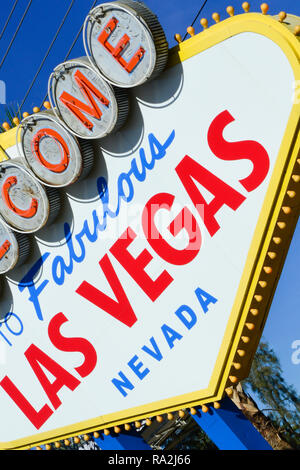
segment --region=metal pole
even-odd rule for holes
[[[222,408],[216,409],[212,407],[205,413],[201,411],[201,407],[197,407],[197,414],[191,416],[196,422],[220,450],[272,450],[272,448],[251,423],[229,398],[225,398],[220,403]]]

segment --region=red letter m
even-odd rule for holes
[[[108,99],[82,74],[78,69],[74,74],[74,78],[81,92],[89,102],[90,106],[84,103],[71,95],[65,91],[60,95],[60,101],[74,114],[76,118],[82,122],[82,124],[90,130],[92,130],[94,126],[86,117],[83,113],[84,112],[95,118],[99,120],[101,119],[102,113],[95,100],[93,97],[93,94],[104,106],[108,107],[110,103]]]

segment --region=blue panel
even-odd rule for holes
[[[225,398],[220,402],[221,408],[217,410],[210,406],[208,413],[202,413],[200,406],[197,410],[197,414],[192,416],[197,423],[220,450],[273,450],[270,446],[252,424],[235,405],[229,398]]]
[[[100,436],[99,438],[93,438],[99,447],[103,450],[151,450],[151,448],[144,440],[139,433],[133,430],[131,431],[117,434],[113,433],[108,436],[106,436],[101,432],[99,430]]]

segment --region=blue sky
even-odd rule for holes
[[[21,103],[59,25],[71,2],[70,0],[33,0],[27,16],[7,57],[0,70],[0,78],[7,84],[7,102],[16,104]],[[278,286],[264,331],[264,337],[268,340],[280,359],[286,380],[294,385],[300,394],[300,366],[291,362],[293,340],[300,340],[300,302],[299,257],[300,224],[298,224]],[[75,0],[69,16],[26,101],[22,111],[31,111],[33,106],[40,105],[46,93],[48,77],[55,66],[64,60],[66,54],[93,3],[93,0]],[[175,46],[174,33],[180,33],[183,37],[187,27],[191,24],[203,1],[199,0],[145,0],[146,4],[157,14],[166,33],[170,46]],[[213,23],[211,16],[214,11],[220,12],[221,18],[227,17],[226,8],[229,4],[234,6],[236,13],[242,13],[242,0],[208,0],[201,15]],[[19,0],[9,25],[0,41],[0,63],[5,52],[29,0]],[[269,14],[276,14],[281,10],[300,15],[300,2],[293,0],[271,0]],[[1,4],[0,32],[15,0],[7,0]],[[81,34],[69,58],[75,58],[84,55]],[[260,11],[259,7],[262,1],[251,1],[251,11]],[[0,104],[0,122],[4,121],[4,107]],[[196,32],[202,30],[198,19],[195,25]]]

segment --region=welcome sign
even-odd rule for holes
[[[68,64],[51,78],[56,117],[50,112],[45,135],[44,113],[27,118],[18,131],[18,142],[5,149],[12,160],[5,163],[1,180],[4,187],[6,167],[11,166],[27,173],[55,210],[55,221],[31,234],[31,251],[25,263],[7,272],[1,294],[2,323],[0,329],[1,355],[0,378],[1,448],[18,448],[200,404],[214,402],[222,398],[225,388],[247,375],[295,223],[298,205],[296,189],[297,175],[299,104],[292,97],[293,83],[299,79],[300,46],[297,38],[272,18],[251,14],[231,18],[188,40],[169,52],[169,63],[164,73],[154,55],[146,62],[147,53],[163,57],[165,51],[142,45],[150,39],[142,34],[129,53],[130,35],[116,29],[120,25],[132,33],[137,24],[125,15],[129,2],[115,2],[107,13],[105,9],[91,13],[92,22],[86,25],[91,66],[84,62]],[[36,216],[38,196],[22,197],[13,192],[19,181],[2,191],[22,218],[29,205],[31,218]],[[63,178],[64,171],[70,172],[69,161],[78,169],[78,154],[89,155],[92,149],[94,162],[81,180],[79,169]],[[105,60],[114,60],[110,78],[101,68]],[[155,80],[136,87],[155,70],[162,74]],[[27,230],[17,230],[2,211],[3,226],[23,233]],[[53,188],[60,188],[61,207],[57,210]],[[108,106],[107,89],[117,97],[112,108]],[[113,109],[117,119],[100,120]],[[98,88],[93,89],[92,73],[98,74]],[[63,74],[67,74],[65,91],[59,83]],[[126,84],[121,77],[125,74],[134,73]],[[114,74],[118,66],[121,70],[118,83]],[[93,31],[102,49],[96,49]],[[155,34],[147,22],[147,34]],[[129,99],[124,94],[124,88],[130,88]],[[124,10],[119,14],[118,3],[123,3]],[[45,168],[39,174],[37,161]],[[143,74],[138,73],[139,64],[143,64]],[[96,138],[87,136],[96,130]],[[106,82],[101,90],[100,78]]]

